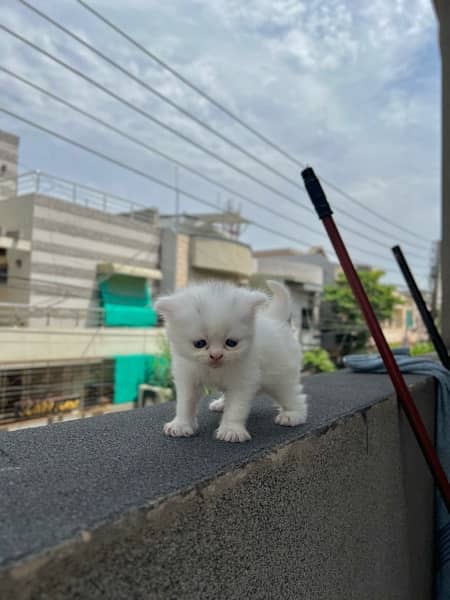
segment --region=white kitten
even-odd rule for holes
[[[221,390],[225,395],[210,404],[210,410],[224,412],[216,435],[218,439],[231,442],[241,442],[252,438],[245,427],[252,400],[258,392],[268,393],[281,408],[274,422],[283,425],[294,426],[305,422],[307,417],[307,402],[300,383],[301,352],[288,324],[291,308],[289,293],[283,285],[271,280],[268,284],[274,296],[265,310],[257,310],[270,299],[264,294],[220,282],[214,282],[191,286],[157,301],[155,307],[165,318],[172,355],[173,370],[177,391],[176,417],[163,428],[168,436],[191,436],[197,432],[197,407],[204,386]]]

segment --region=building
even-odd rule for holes
[[[324,249],[320,246],[314,246],[304,253],[292,248],[285,248],[257,251],[254,255],[263,258],[275,257],[280,258],[286,261],[299,262],[306,264],[316,265],[322,269],[323,275],[323,285],[333,284],[336,279],[337,275],[341,270],[340,265],[329,260]]]
[[[240,226],[248,222],[237,213],[230,211],[221,213],[161,216],[161,268],[163,276],[161,287],[162,293],[169,293],[192,282],[216,279],[228,281],[241,285],[247,284],[254,270],[254,263],[251,248],[237,239],[240,232]]]
[[[422,320],[421,316],[413,299],[408,291],[402,291],[398,290],[396,293],[399,299],[399,303],[394,307],[392,319],[382,324],[384,334],[389,344],[394,345],[402,345],[409,346],[419,342],[428,340],[429,338],[426,328]]]
[[[14,194],[16,190],[16,184],[18,160],[19,137],[0,130],[0,188],[4,194],[7,189],[9,193]]]
[[[91,406],[127,404],[136,400],[139,384],[147,382],[156,355],[160,355],[163,338],[152,303],[152,296],[158,292],[161,278],[159,267],[160,232],[158,211],[77,183],[39,172],[29,172],[18,176],[14,184],[10,180],[0,181],[0,423],[49,415],[53,418],[74,409],[81,415]],[[0,139],[9,141],[17,149],[18,139],[3,133]],[[17,166],[8,162],[7,170],[15,174]],[[12,150],[8,157],[17,159]]]
[[[324,269],[322,265],[313,262],[303,261],[304,254],[291,249],[271,249],[253,252],[256,262],[256,274],[252,279],[254,285],[261,284],[268,279],[277,279],[283,281],[290,291],[293,305],[292,324],[302,344],[305,349],[321,346],[319,319],[320,296],[323,290],[324,280]]]
[[[159,268],[159,234],[158,211],[147,209],[144,220],[142,213],[133,218],[132,212],[124,216],[116,212],[126,201],[75,183],[39,172],[18,176],[18,194],[0,196],[0,216],[2,259],[2,282],[0,286],[0,303],[31,308],[21,325],[41,326],[46,318],[33,308],[48,306],[60,307],[60,314],[53,313],[52,326],[65,326],[75,319],[80,326],[98,325],[100,308],[107,324],[111,324],[114,300],[110,294],[130,297],[129,310],[137,313],[140,306],[133,306],[131,299],[134,293],[142,295],[148,285],[150,292],[161,278]],[[130,324],[119,320],[116,325]]]

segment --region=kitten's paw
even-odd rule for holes
[[[250,440],[251,436],[247,430],[244,426],[232,425],[220,425],[215,434],[216,439],[228,442],[244,442]]]
[[[224,408],[224,396],[221,396],[221,397],[217,399],[210,402],[209,406],[209,410],[215,412],[223,412]]]
[[[172,437],[189,437],[197,434],[198,426],[196,422],[182,421],[176,418],[170,422],[166,423],[163,428],[165,435]]]
[[[306,423],[307,419],[307,411],[306,406],[303,410],[287,411],[281,411],[275,418],[275,423],[285,426],[295,426]]]

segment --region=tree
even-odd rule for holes
[[[337,358],[339,358],[345,354],[365,349],[370,335],[368,331],[361,311],[344,274],[340,273],[334,285],[325,286],[324,300],[328,305],[327,315],[323,323],[323,329],[335,330],[338,344]],[[382,322],[391,318],[396,305],[403,303],[402,299],[395,294],[395,286],[380,283],[380,278],[385,274],[381,270],[362,270],[358,274],[378,319]]]

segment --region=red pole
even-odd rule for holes
[[[448,510],[450,513],[450,485],[445,473],[406,383],[386,340],[366,293],[363,287],[332,216],[333,212],[330,207],[323,190],[312,168],[307,168],[302,173],[306,189],[319,217],[322,221],[334,248],[353,293],[362,311],[371,334],[374,340],[411,426]]]

